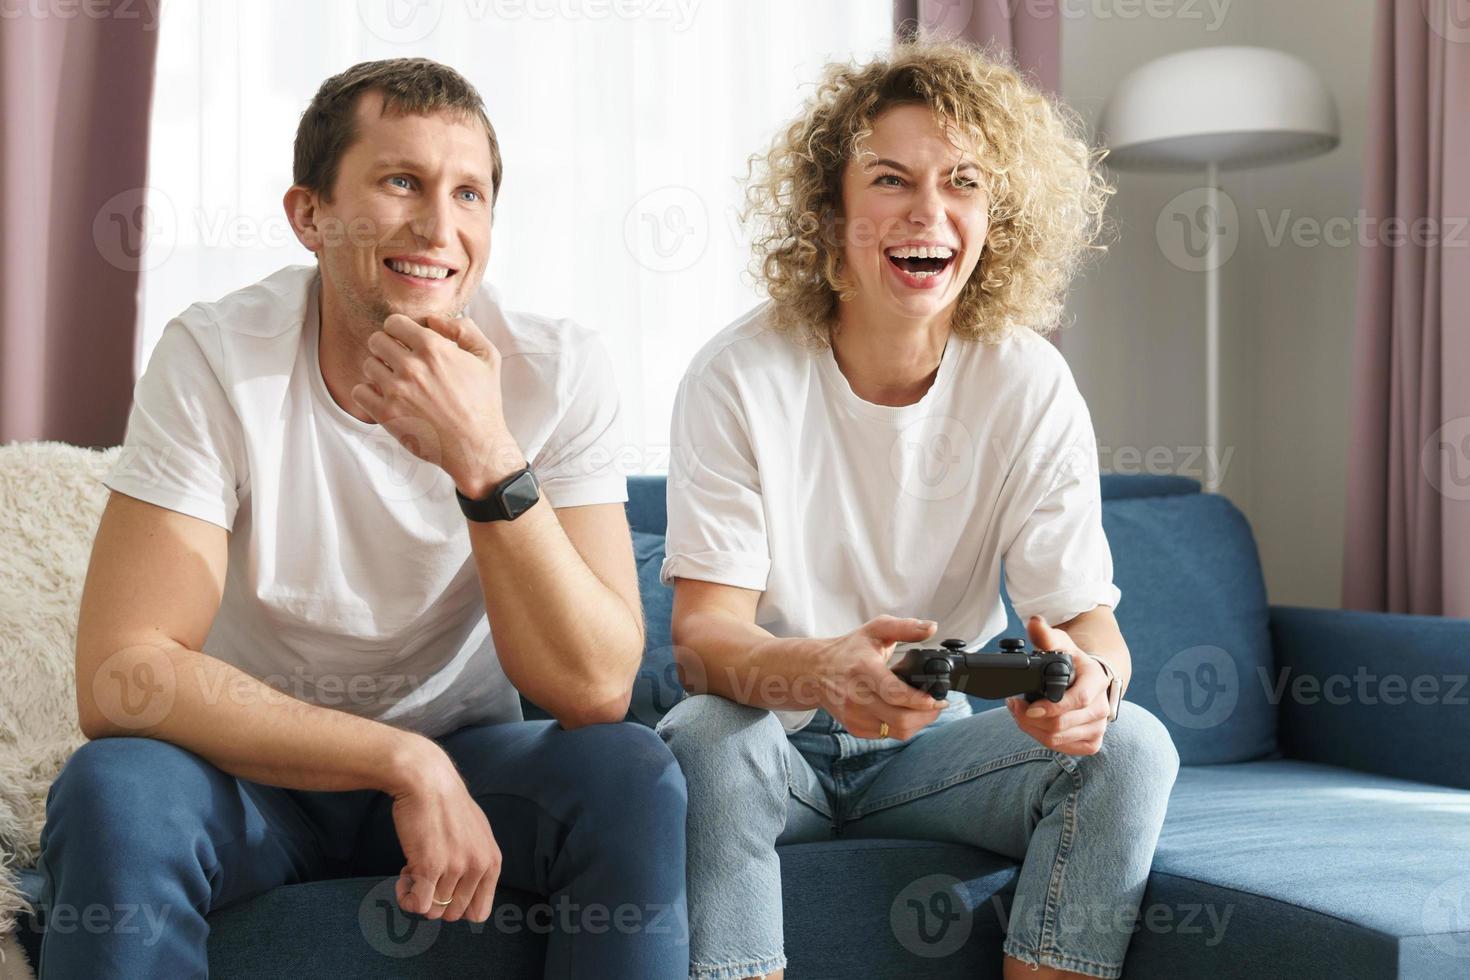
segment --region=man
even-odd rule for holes
[[[78,629],[77,673],[79,720],[88,738],[53,786],[42,843],[43,907],[142,904],[168,919],[160,942],[118,932],[46,934],[40,962],[45,978],[204,976],[208,912],[281,884],[348,875],[396,875],[400,907],[435,920],[486,922],[498,882],[539,893],[587,916],[554,916],[546,976],[667,977],[688,975],[684,912],[685,788],[674,759],[652,730],[623,722],[644,639],[622,478],[611,466],[617,439],[617,392],[596,336],[570,323],[502,312],[482,284],[503,165],[478,93],[453,70],[420,58],[363,63],[325,81],[299,124],[286,215],[317,266],[286,269],[212,304],[197,304],[167,325],[141,381],[88,570]],[[546,710],[556,721],[522,722],[518,692]]]

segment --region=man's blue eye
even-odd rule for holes
[[[467,189],[463,192],[467,194],[473,195],[476,200],[480,200],[480,194],[476,191],[471,189]]]
[[[401,175],[396,175],[388,178],[389,181],[398,180],[404,181],[406,183],[410,183],[409,179]]]

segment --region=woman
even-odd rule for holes
[[[771,300],[720,333],[691,362],[675,404],[665,580],[675,587],[673,633],[688,696],[658,726],[689,781],[689,899],[694,977],[780,976],[785,967],[777,843],[844,837],[909,837],[966,842],[1022,861],[1004,952],[1005,977],[1119,977],[1141,896],[1178,763],[1166,729],[1143,708],[1114,700],[1130,676],[1129,654],[1112,612],[1120,597],[1101,525],[1095,442],[1089,415],[1064,360],[1043,335],[1057,324],[1068,279],[1098,236],[1108,188],[1074,122],[1005,66],[965,46],[909,46],[865,66],[832,66],[802,114],[758,161],[748,200],[766,229],[757,242],[757,271]],[[904,645],[958,636],[974,647],[998,636],[1006,621],[999,595],[1002,560],[1007,590],[1035,648],[1070,652],[1076,679],[1061,703],[1023,701],[973,715],[964,696],[937,702],[900,682],[887,666]]]

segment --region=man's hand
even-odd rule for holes
[[[468,316],[452,319],[431,315],[426,318],[427,327],[402,314],[393,314],[367,340],[370,356],[362,363],[366,382],[353,386],[350,396],[412,454],[445,470],[465,496],[477,499],[526,463],[507,427],[502,406],[500,353]]]
[[[1093,657],[1082,651],[1065,631],[1049,626],[1041,616],[1033,616],[1026,626],[1032,646],[1040,651],[1061,651],[1071,654],[1075,679],[1061,701],[1055,703],[1042,699],[1029,703],[1020,695],[1007,698],[1007,707],[1021,729],[1047,747],[1071,755],[1093,755],[1099,750],[1104,734],[1110,709],[1107,693],[1109,678]]]
[[[452,761],[440,749],[436,758],[421,769],[409,788],[395,793],[392,811],[396,833],[407,861],[397,882],[396,895],[400,908],[431,918],[454,922],[464,917],[479,924],[488,920],[503,859],[483,810],[472,797]],[[453,900],[447,905],[435,904],[435,900]]]
[[[879,616],[834,642],[822,652],[822,705],[853,734],[865,738],[878,738],[884,721],[888,724],[888,737],[905,741],[934,721],[947,704],[912,687],[898,677],[887,665],[896,643],[925,641],[933,635],[938,626],[931,621]]]

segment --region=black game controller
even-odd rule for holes
[[[1068,653],[1059,651],[1027,653],[1025,640],[1007,638],[1000,641],[1001,652],[965,652],[963,640],[947,639],[941,642],[942,649],[911,649],[892,669],[905,682],[937,699],[944,699],[951,689],[981,698],[998,699],[1022,693],[1028,702],[1044,697],[1054,703],[1060,701],[1073,681],[1074,673],[1072,659]]]

